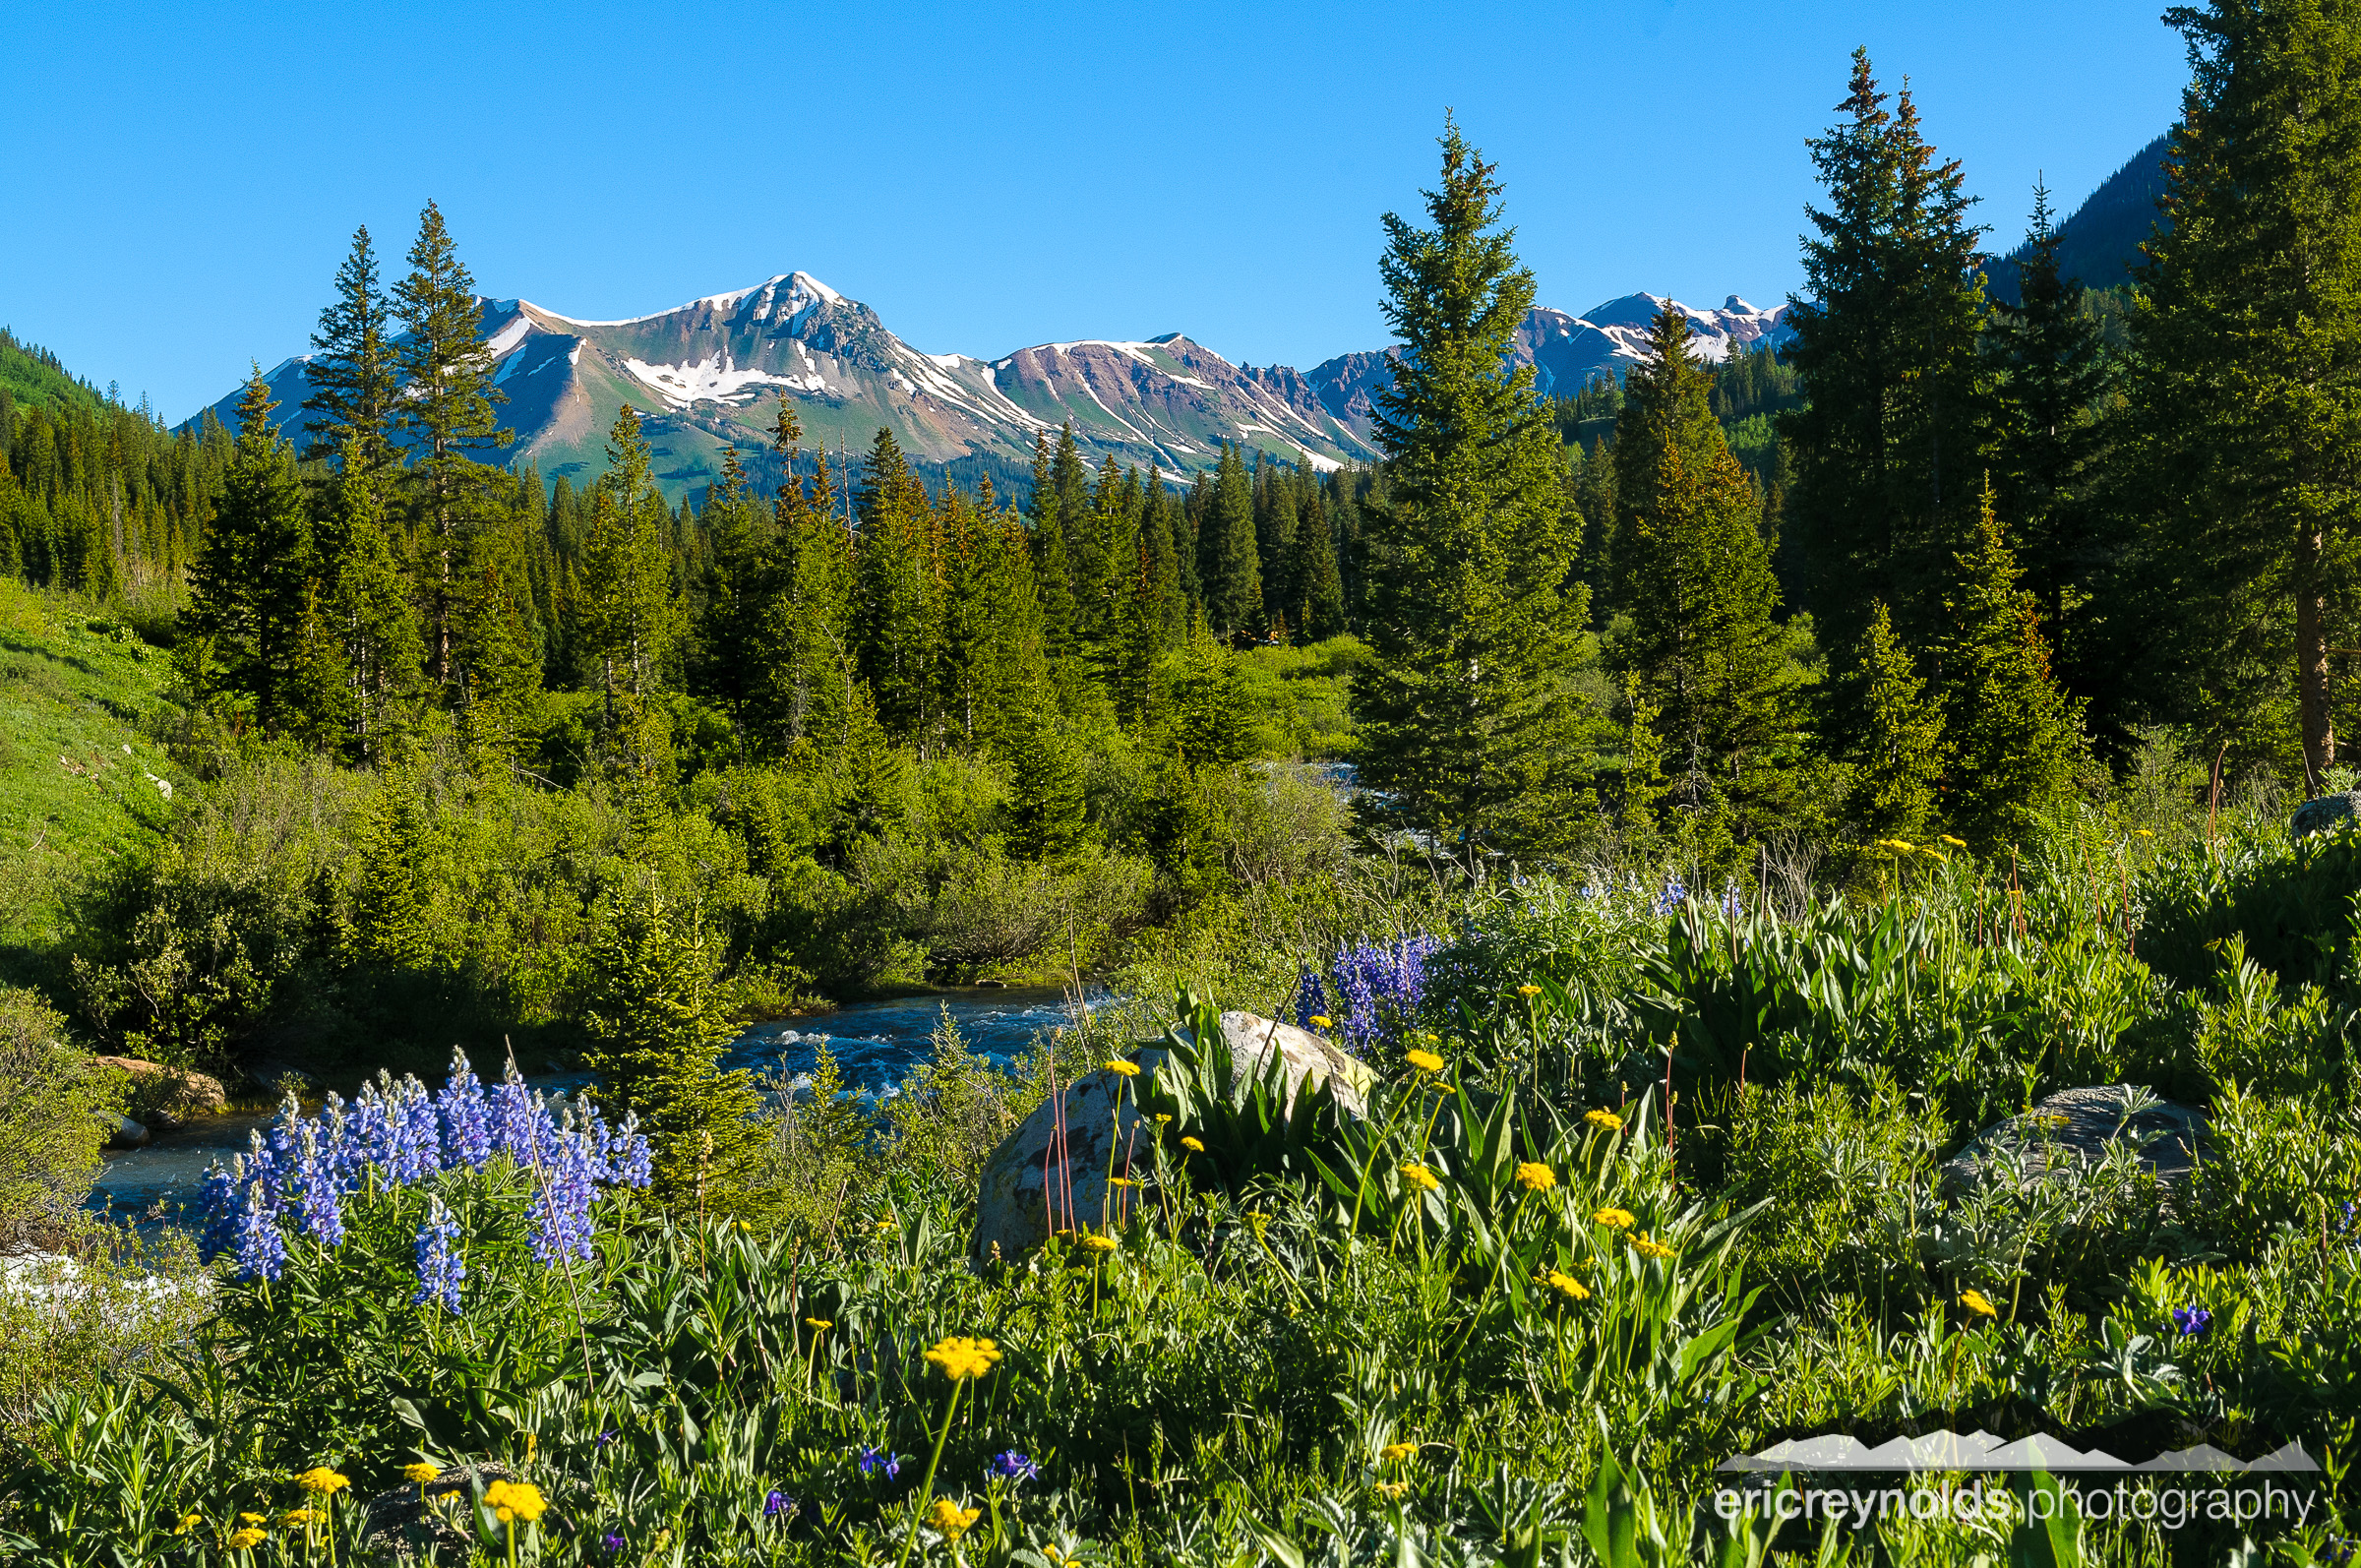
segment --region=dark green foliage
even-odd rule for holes
[[[2020,576],[1986,494],[1983,516],[1972,545],[1957,557],[1958,577],[1945,605],[1951,626],[1941,645],[1940,699],[1943,707],[1949,785],[1943,815],[1979,850],[2029,837],[2039,819],[2070,798],[2082,753],[2079,708],[2056,688],[2032,596],[2019,586]]]
[[[1679,839],[1757,839],[1792,824],[1800,723],[1783,634],[1773,618],[1778,599],[1752,487],[1732,457],[1708,402],[1709,378],[1689,354],[1687,317],[1667,303],[1653,325],[1649,358],[1629,372],[1613,453],[1616,504],[1613,556],[1629,625],[1616,638],[1613,657],[1652,709]]]
[[[1288,619],[1300,642],[1318,642],[1346,632],[1348,626],[1342,578],[1339,572],[1324,492],[1316,485],[1309,488],[1304,511],[1297,521],[1288,577],[1293,602]]]
[[[1085,825],[1083,787],[1072,740],[1047,709],[1037,708],[1034,722],[1013,736],[1011,763],[1010,848],[1018,854],[1032,860],[1053,859],[1065,853],[1079,840]]]
[[[291,727],[308,696],[302,649],[316,612],[309,517],[292,452],[272,422],[272,401],[258,364],[240,402],[241,427],[202,554],[192,574],[188,637],[183,663],[203,691],[218,686],[248,705],[255,723],[271,733]]]
[[[392,441],[399,383],[395,345],[390,340],[388,303],[379,286],[379,270],[371,238],[365,225],[355,230],[350,252],[336,272],[336,300],[322,311],[306,377],[314,392],[302,404],[309,442],[302,455],[308,460],[331,456],[347,469],[355,465],[373,483],[383,482],[398,462]]]
[[[1857,658],[1863,708],[1852,764],[1847,814],[1866,837],[1918,843],[1928,834],[1934,821],[1937,792],[1944,771],[1943,711],[1928,691],[1909,650],[1898,639],[1883,604],[1873,606],[1864,645]]]
[[[671,736],[658,698],[681,622],[666,539],[667,512],[650,474],[648,450],[634,408],[624,405],[609,436],[610,467],[593,491],[579,576],[575,644],[600,692],[602,761],[636,790],[658,789],[670,783]]]
[[[1570,841],[1591,810],[1590,754],[1597,728],[1567,686],[1587,606],[1567,581],[1576,545],[1558,438],[1529,367],[1504,368],[1508,347],[1532,303],[1535,283],[1500,226],[1499,181],[1451,122],[1445,125],[1441,187],[1425,199],[1431,229],[1387,215],[1386,316],[1406,345],[1377,420],[1390,485],[1376,514],[1365,628],[1375,661],[1353,685],[1354,713],[1362,730],[1362,778],[1370,824],[1432,832],[1451,852],[1544,850]]]
[[[738,1032],[717,989],[719,958],[697,908],[653,897],[615,913],[586,956],[582,1019],[590,1044],[584,1062],[599,1077],[598,1100],[612,1117],[636,1116],[654,1148],[654,1194],[667,1206],[698,1216],[736,1216],[750,1210],[749,1185],[765,1134],[754,1119],[760,1100],[746,1070],[718,1068],[718,1051]]]
[[[1809,145],[1830,207],[1806,209],[1813,229],[1804,244],[1805,289],[1786,317],[1797,336],[1785,352],[1807,401],[1779,417],[1793,465],[1786,500],[1786,527],[1799,554],[1802,596],[1831,647],[1858,646],[1871,602],[1884,602],[1905,640],[1924,642],[1937,626],[1952,554],[1970,534],[1989,435],[1988,372],[1977,344],[1985,314],[1972,262],[1980,230],[1968,222],[1960,165],[1936,160],[1907,88],[1889,112],[1865,51],[1856,51],[1842,122]]]
[[[2285,854],[2270,846],[2240,845],[2228,853],[2182,853],[2159,866],[2138,936],[2140,954],[2154,970],[2187,987],[2202,988],[2236,965],[2226,958],[2225,945],[2235,937],[2241,950],[2285,987],[2352,987],[2361,977],[2353,968],[2353,940],[2361,926],[2355,891],[2361,888],[2361,834],[2343,830],[2308,836]]]
[[[1226,444],[1213,479],[1198,538],[1199,569],[1207,623],[1217,635],[1236,644],[1260,640],[1267,628],[1254,515],[1252,486],[1240,448]]]

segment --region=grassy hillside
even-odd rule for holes
[[[170,812],[166,790],[179,782],[152,737],[174,710],[163,694],[171,673],[167,657],[78,598],[31,589],[0,577],[0,985],[27,983],[57,918],[60,890],[72,875],[94,869],[155,837]]]

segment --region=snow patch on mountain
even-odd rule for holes
[[[808,390],[798,384],[805,379],[782,377],[757,369],[736,367],[725,354],[684,364],[649,364],[636,358],[626,358],[623,368],[675,408],[685,408],[697,401],[713,401],[734,407],[755,400],[762,387],[781,387],[793,390]],[[814,375],[812,390],[817,390],[818,378]]]

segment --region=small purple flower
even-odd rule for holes
[[[2193,1303],[2189,1307],[2172,1309],[2171,1317],[2182,1338],[2205,1337],[2210,1331],[2212,1318],[2210,1311],[2199,1304]]]
[[[763,1503],[763,1514],[765,1518],[774,1518],[795,1512],[798,1506],[795,1500],[783,1491],[774,1488],[768,1491]]]
[[[619,1439],[619,1429],[610,1428],[601,1432],[595,1442],[595,1450],[602,1451]]]
[[[1676,906],[1686,900],[1688,892],[1684,881],[1676,874],[1667,878],[1663,890],[1654,901],[1654,912],[1659,916],[1666,915]]]
[[[601,1543],[602,1549],[610,1555],[621,1554],[626,1548],[626,1538],[619,1533],[609,1532],[602,1537]]]
[[[984,1478],[988,1483],[995,1479],[1028,1480],[1039,1478],[1038,1465],[1023,1453],[1011,1448],[995,1456],[985,1466]]]
[[[863,1444],[858,1451],[858,1468],[863,1476],[870,1476],[881,1471],[889,1480],[898,1478],[899,1458],[893,1453]]]
[[[433,1300],[449,1311],[459,1309],[459,1288],[466,1274],[463,1259],[455,1246],[460,1230],[439,1196],[430,1199],[429,1216],[416,1235],[414,1252],[420,1284],[411,1300],[414,1305]]]
[[[1312,1018],[1329,1016],[1329,1007],[1324,984],[1316,972],[1307,968],[1302,971],[1299,983],[1296,1020],[1298,1027],[1307,1030],[1313,1029]]]
[[[1425,999],[1427,962],[1443,945],[1438,937],[1420,935],[1393,942],[1364,942],[1339,952],[1330,967],[1336,987],[1336,1009],[1330,1013],[1345,1047],[1356,1055],[1364,1055],[1387,1029],[1407,1029]]]
[[[258,1200],[258,1193],[250,1187],[246,1194],[236,1227],[236,1248],[239,1278],[246,1280],[274,1281],[280,1277],[286,1258],[284,1238],[272,1212]]]

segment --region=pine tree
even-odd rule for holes
[[[543,661],[540,639],[533,625],[518,483],[511,475],[492,475],[479,487],[476,521],[464,538],[456,654],[461,730],[479,763],[513,765],[531,746],[541,698]],[[660,722],[633,754],[641,778],[669,779],[669,763]]]
[[[275,405],[259,365],[254,366],[239,404],[240,430],[222,477],[222,487],[192,584],[189,623],[200,660],[217,664],[223,686],[251,701],[255,722],[268,734],[285,733],[292,725],[301,694],[298,681],[310,596],[311,556],[309,518],[292,452],[272,421]]]
[[[581,569],[576,634],[602,696],[601,731],[608,765],[644,787],[661,785],[670,759],[669,732],[655,698],[679,624],[668,549],[669,513],[651,476],[649,453],[635,409],[623,405],[608,438],[609,467],[593,489]]]
[[[1792,824],[1797,723],[1784,634],[1773,619],[1779,594],[1761,533],[1757,498],[1710,408],[1710,375],[1690,355],[1688,318],[1667,300],[1654,321],[1645,357],[1627,373],[1614,452],[1618,594],[1631,622],[1615,645],[1615,660],[1646,691],[1672,776],[1668,802],[1687,814],[1734,812],[1725,837],[1756,838]],[[1701,821],[1682,823],[1685,838],[1706,830]]]
[[[411,271],[394,289],[394,310],[405,332],[396,346],[397,365],[409,384],[398,403],[400,425],[420,440],[418,486],[428,542],[427,637],[432,677],[452,704],[460,700],[457,649],[465,589],[462,579],[463,533],[473,519],[483,477],[469,453],[508,444],[514,433],[498,428],[493,406],[506,398],[492,383],[493,367],[478,338],[481,311],[470,272],[459,260],[439,209],[431,201],[421,214],[419,234],[407,257]]]
[[[721,477],[710,493],[700,519],[711,553],[704,567],[691,663],[696,689],[723,706],[743,737],[749,728],[753,695],[760,679],[761,617],[779,587],[775,580],[776,553],[770,522],[755,501],[735,445],[725,448]]]
[[[596,1099],[611,1117],[635,1115],[653,1147],[653,1194],[675,1213],[736,1218],[757,1206],[751,1183],[769,1133],[757,1118],[761,1100],[747,1070],[720,1068],[720,1050],[738,1033],[718,985],[720,953],[697,911],[652,897],[610,918],[585,969],[589,987],[582,1000],[583,1027],[591,1042],[583,1062],[597,1076]]]
[[[1082,774],[1068,738],[1046,692],[1039,692],[1030,704],[1030,722],[1016,726],[1011,759],[1010,848],[1022,858],[1035,861],[1054,860],[1069,851],[1081,837],[1086,824]]]
[[[860,668],[876,700],[879,720],[893,740],[927,746],[935,717],[932,702],[941,632],[941,593],[932,537],[934,513],[889,428],[879,427],[867,459],[859,508],[861,529],[856,558],[857,585],[853,635]]]
[[[1884,604],[1872,604],[1865,643],[1855,662],[1864,673],[1865,710],[1854,754],[1847,810],[1850,820],[1868,836],[1916,843],[1931,833],[1944,761],[1942,709],[1928,692],[1909,650],[1900,641]]]
[[[2032,596],[2019,587],[2019,573],[1985,490],[1975,541],[1956,557],[1957,576],[1946,606],[1950,629],[1943,643],[1941,693],[1949,746],[1950,801],[1947,814],[1958,830],[1979,849],[2021,840],[2071,794],[2081,754],[2079,707],[2056,690]]]
[[[1346,630],[1344,591],[1336,558],[1323,488],[1312,486],[1296,527],[1290,574],[1296,603],[1290,617],[1302,641],[1309,643],[1337,636]]]
[[[333,456],[340,462],[358,461],[373,480],[383,480],[396,464],[392,439],[398,390],[396,352],[388,330],[388,303],[379,286],[379,268],[366,225],[356,228],[350,252],[335,275],[336,300],[322,311],[306,375],[314,392],[302,404],[309,442],[303,453],[306,460]]]
[[[830,750],[842,740],[853,703],[853,689],[858,679],[852,636],[852,568],[847,531],[839,520],[825,461],[820,462],[810,485],[792,471],[792,457],[801,435],[799,420],[781,399],[773,449],[790,454],[789,472],[773,505],[773,531],[778,557],[772,578],[775,587],[759,610],[750,707],[756,731],[772,754],[786,756],[805,749]]]
[[[2065,669],[2079,667],[2067,614],[2070,601],[2084,600],[2107,554],[2089,534],[2093,511],[2087,491],[2095,477],[2099,436],[2096,405],[2107,381],[2098,329],[2080,311],[2080,284],[2059,274],[2061,235],[2052,223],[2046,187],[2037,184],[2029,233],[2019,272],[2019,303],[1999,305],[1994,333],[2000,376],[2001,454],[1993,475],[1999,513],[2010,518],[2018,556]],[[2068,676],[2070,691],[2085,686]]]
[[[1267,630],[1254,518],[1252,485],[1240,447],[1225,443],[1212,485],[1210,503],[1199,533],[1200,572],[1207,620],[1216,634],[1237,644],[1260,641]]]
[[[1373,567],[1367,631],[1375,660],[1355,678],[1350,695],[1362,737],[1362,808],[1373,822],[1430,831],[1455,853],[1544,849],[1566,842],[1591,811],[1590,756],[1599,729],[1570,684],[1587,608],[1581,589],[1565,590],[1574,546],[1560,445],[1530,366],[1512,366],[1509,351],[1534,298],[1533,275],[1515,259],[1512,231],[1498,227],[1500,183],[1447,118],[1440,188],[1425,199],[1431,229],[1387,214],[1388,247],[1381,266],[1388,319],[1405,346],[1375,422],[1390,484],[1373,522],[1387,549]]]
[[[1293,470],[1284,471],[1267,457],[1258,457],[1255,469],[1255,521],[1258,573],[1262,587],[1265,624],[1275,629],[1283,626],[1295,631],[1301,608],[1292,572],[1299,518],[1299,503]]]
[[[1924,638],[1934,630],[1953,552],[1972,533],[1975,492],[1991,438],[1989,369],[1977,346],[1985,313],[1974,264],[1980,230],[1969,223],[1959,164],[1935,161],[1907,87],[1890,113],[1865,50],[1856,50],[1844,121],[1808,146],[1831,206],[1806,210],[1815,232],[1804,245],[1805,291],[1786,317],[1797,335],[1785,351],[1807,400],[1779,419],[1794,469],[1785,515],[1800,556],[1802,596],[1832,647],[1859,646],[1868,603],[1882,600],[1905,637]]]
[[[1037,437],[1030,498],[1034,573],[1049,657],[1061,690],[1068,689],[1073,679],[1075,615],[1071,566],[1066,535],[1069,523],[1079,520],[1066,514],[1059,493],[1058,463],[1045,434]],[[1061,434],[1061,450],[1071,442],[1070,424]]]
[[[344,964],[372,976],[422,973],[433,963],[434,841],[432,820],[418,779],[398,771],[384,775],[359,815],[347,876],[347,894],[338,933]]]
[[[404,750],[419,676],[421,652],[416,621],[408,599],[408,584],[385,531],[378,494],[356,442],[345,449],[327,522],[318,532],[335,540],[326,617],[340,649],[340,674],[347,695],[338,705],[346,723],[342,748],[353,762],[382,769]]]
[[[2361,511],[2361,19],[2348,4],[2215,0],[2167,12],[2190,45],[2193,74],[2166,162],[2163,221],[2148,242],[2134,310],[2124,461],[2117,465],[2144,527],[2140,560],[2124,576],[2148,596],[2135,639],[2147,646],[2141,689],[2167,699],[2158,706],[2257,757],[2298,740],[2308,781],[2338,760],[2331,645],[2350,641],[2351,556]]]

